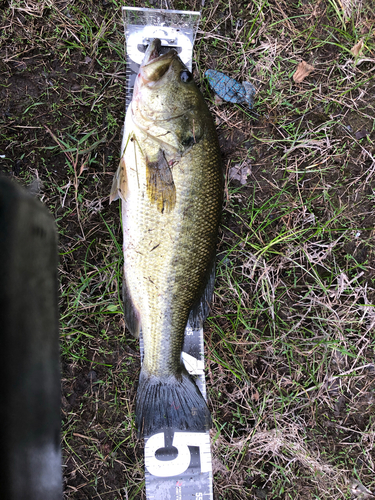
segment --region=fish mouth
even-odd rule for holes
[[[161,43],[160,39],[156,38],[151,41],[146,50],[144,58],[142,62],[142,66],[144,66],[156,59],[161,55]]]
[[[177,53],[174,49],[170,49],[167,53],[161,55],[161,43],[160,39],[156,38],[151,41],[151,42],[147,49],[142,63],[140,69],[140,75],[143,81],[142,83],[146,84],[150,82],[155,82],[161,79],[163,75],[167,72],[173,60],[177,57]]]

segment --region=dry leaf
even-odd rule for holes
[[[216,94],[214,96],[214,101],[215,105],[219,106],[219,105],[223,104],[224,101]]]
[[[251,398],[252,400],[257,402],[258,400],[259,402],[260,397],[259,392],[255,389],[253,390],[256,391],[252,393]]]
[[[298,64],[297,68],[293,76],[293,80],[297,83],[301,83],[315,68],[304,61],[302,61],[302,62]]]
[[[248,175],[252,174],[251,173],[251,166],[245,162],[241,165],[236,165],[229,170],[229,177],[230,179],[234,179],[240,181],[242,185],[246,184]]]
[[[360,41],[351,48],[351,52],[356,58],[360,53],[361,55],[364,45],[364,43],[362,39]]]

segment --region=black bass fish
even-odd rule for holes
[[[150,435],[161,429],[170,428],[189,431],[205,431],[211,426],[210,414],[205,401],[194,381],[185,368],[181,358],[185,327],[188,321],[204,320],[208,311],[207,304],[213,293],[215,250],[223,197],[223,177],[220,150],[213,120],[206,104],[190,73],[173,49],[160,56],[161,41],[155,38],[147,49],[135,83],[133,98],[126,115],[120,163],[113,182],[110,201],[121,198],[124,245],[124,272],[123,293],[126,325],[135,336],[142,332],[144,343],[144,358],[140,375],[136,405],[136,421],[139,434]]]

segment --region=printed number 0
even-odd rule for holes
[[[150,474],[160,477],[171,477],[183,473],[189,466],[191,459],[191,454],[188,446],[197,446],[200,450],[200,454],[201,472],[208,472],[211,470],[210,449],[209,437],[208,433],[193,433],[175,432],[172,445],[178,450],[178,455],[175,459],[168,461],[162,461],[157,459],[155,455],[158,449],[165,447],[164,433],[159,433],[152,436],[148,439],[145,448],[145,465]]]

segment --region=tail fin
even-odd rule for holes
[[[136,421],[139,437],[144,435],[148,436],[166,428],[184,431],[204,432],[211,427],[211,416],[203,396],[184,367],[182,372],[178,377],[173,375],[163,378],[159,378],[153,375],[149,375],[143,368],[141,372],[137,394],[136,411]]]

